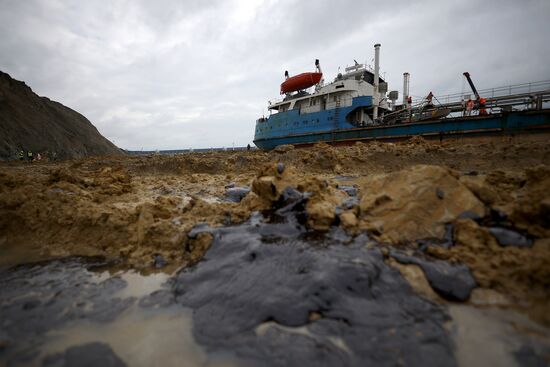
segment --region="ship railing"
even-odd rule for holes
[[[512,85],[504,86],[501,87],[478,90],[479,95],[484,98],[490,98],[510,96],[517,94],[533,93],[542,92],[550,89],[550,79],[545,81],[542,81]],[[464,93],[457,93],[440,96],[435,96],[440,103],[445,104],[463,101],[464,97],[470,96],[474,100],[473,92],[466,92]]]

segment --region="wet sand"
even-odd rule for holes
[[[15,265],[78,256],[101,258],[116,268],[144,274],[158,273],[173,274],[170,301],[164,317],[177,305],[194,310],[194,338],[211,352],[239,354],[247,364],[275,355],[261,353],[265,345],[280,340],[273,348],[283,350],[296,342],[309,352],[298,357],[314,361],[309,340],[325,346],[330,352],[324,360],[353,365],[368,358],[368,349],[353,343],[350,335],[386,332],[395,326],[388,324],[370,330],[358,326],[372,321],[354,310],[361,305],[340,289],[355,286],[335,280],[349,254],[377,269],[368,284],[376,284],[379,270],[386,277],[380,287],[403,296],[406,315],[427,302],[438,310],[425,318],[437,324],[425,341],[440,340],[424,352],[403,350],[409,363],[429,361],[428,354],[438,355],[431,362],[470,364],[469,354],[481,353],[471,341],[453,345],[472,328],[468,309],[510,312],[526,317],[526,322],[490,321],[500,325],[516,324],[514,342],[504,342],[508,350],[479,359],[512,365],[548,358],[548,335],[550,300],[550,171],[550,144],[543,141],[500,140],[438,143],[416,139],[403,143],[374,143],[337,147],[320,144],[308,149],[281,147],[274,151],[192,153],[173,156],[160,155],[108,158],[92,158],[67,162],[2,163],[0,167],[0,266],[7,275]],[[264,311],[243,321],[238,313],[232,316],[224,296],[205,286],[223,281],[208,273],[207,267],[244,250],[245,256],[266,256],[268,260],[259,267],[251,262],[219,263],[238,281],[231,297],[245,293],[247,275],[255,280],[278,273],[285,291],[296,289],[299,279],[287,278],[293,269],[269,268],[275,264],[287,262],[296,255],[271,252],[270,246],[282,245],[312,253],[295,265],[313,271],[326,260],[318,256],[319,248],[329,246],[339,265],[330,279],[303,282],[304,290],[325,283],[337,293],[301,294],[305,307],[298,310],[283,301],[276,309],[296,310],[290,320],[268,305],[246,298],[238,304]],[[224,316],[216,330],[235,342],[220,341],[208,333],[210,319],[202,320],[201,312]],[[229,237],[235,242],[251,243],[222,255],[220,247]],[[533,342],[527,336],[533,328],[519,325],[531,322],[542,328]],[[251,332],[241,343],[232,338],[235,327]],[[148,296],[128,288],[120,297],[128,300]],[[389,301],[377,295],[368,309],[374,310]],[[105,342],[119,355],[124,348],[108,337]],[[202,311],[198,299],[208,299],[214,309]],[[405,341],[413,329],[394,330]],[[319,308],[313,306],[319,299],[337,303]],[[289,298],[285,292],[267,297],[274,301]],[[191,284],[190,293],[182,294],[180,284]],[[388,348],[402,348],[402,343],[388,341]],[[265,296],[265,284],[256,291],[259,299]],[[471,338],[487,339],[486,334],[475,332]],[[94,340],[93,336],[82,334],[82,343]],[[200,350],[196,364],[206,364]],[[68,324],[68,330],[77,334],[78,326]],[[345,270],[361,275],[362,267]],[[393,287],[401,282],[413,291]],[[50,353],[60,353],[62,343]],[[426,348],[420,338],[419,351]]]

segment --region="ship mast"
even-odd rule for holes
[[[319,91],[324,84],[324,78],[322,78],[315,86],[315,91]],[[315,62],[316,72],[322,74],[322,72],[320,64],[319,59],[316,59]]]

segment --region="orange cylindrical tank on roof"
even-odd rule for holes
[[[308,88],[320,82],[323,74],[318,72],[307,72],[291,77],[284,81],[281,85],[281,94],[288,93]]]

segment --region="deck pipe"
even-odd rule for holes
[[[408,106],[409,88],[410,78],[410,74],[407,72],[406,71],[403,75],[403,106],[409,107]]]
[[[379,93],[379,62],[380,44],[375,44],[374,46],[375,50],[374,71],[374,97],[373,116],[373,120],[377,120],[378,118]]]

